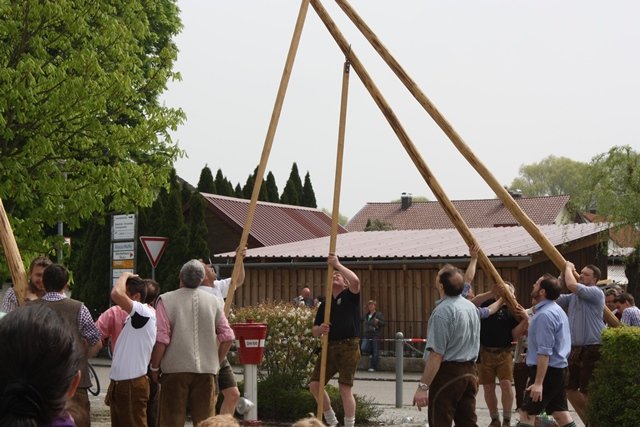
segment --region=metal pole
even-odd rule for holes
[[[404,337],[402,332],[397,332],[395,336],[395,359],[396,381],[396,408],[401,408],[403,405],[403,371],[404,359],[403,355],[404,351]]]
[[[151,271],[152,275],[151,273],[152,278],[151,276],[152,280],[156,281],[155,280],[155,268],[152,264]]]
[[[244,364],[244,371],[245,373],[244,378],[245,382],[244,387],[244,396],[255,404],[244,416],[244,420],[248,422],[258,420],[258,404],[257,381],[257,365],[253,364]]]
[[[57,234],[61,237],[62,241],[58,243],[57,254],[57,262],[60,264],[64,263],[63,262],[63,258],[64,236],[64,228],[63,223],[60,219],[57,224]]]

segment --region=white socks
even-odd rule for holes
[[[329,426],[337,426],[338,422],[335,413],[332,408],[323,412],[324,417],[326,422]]]
[[[355,417],[345,417],[344,420],[344,427],[354,427],[355,425]]]

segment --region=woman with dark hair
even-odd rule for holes
[[[52,261],[42,255],[33,259],[30,265],[28,273],[29,279],[28,284],[28,288],[26,296],[26,300],[34,300],[42,297],[46,293],[42,279],[45,268],[52,264]],[[1,311],[8,313],[18,307],[18,301],[13,286],[6,291],[0,310]]]
[[[66,410],[67,398],[73,395],[80,379],[79,367],[82,356],[75,343],[74,336],[64,319],[56,312],[44,305],[30,305],[16,309],[0,320],[0,427],[11,426],[28,427],[32,426],[63,427],[75,426],[73,419]]]

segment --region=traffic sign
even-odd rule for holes
[[[168,243],[168,238],[164,237],[140,236],[139,238],[141,242],[145,252],[153,268],[157,267],[159,260],[163,254],[165,250]]]

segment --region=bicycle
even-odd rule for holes
[[[90,393],[94,396],[98,396],[100,393],[101,387],[100,389],[100,384],[98,376],[93,366],[89,363],[88,364],[89,377],[90,379],[91,385],[88,389],[89,393]]]

